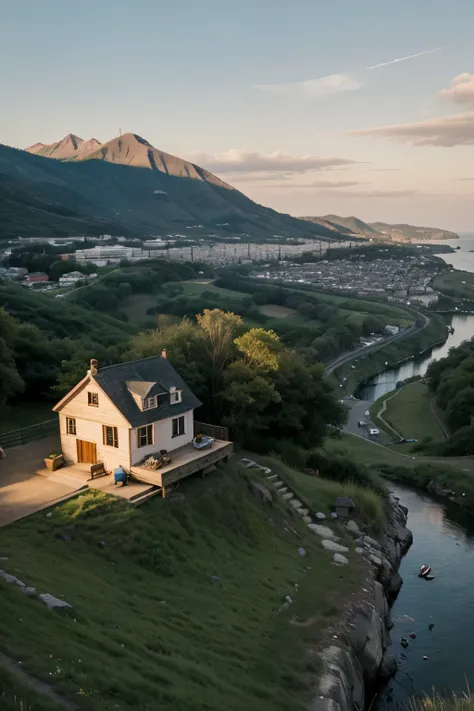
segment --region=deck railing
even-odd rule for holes
[[[228,428],[204,423],[196,421],[194,421],[194,436],[201,434],[209,436],[222,441],[229,441],[229,433]]]
[[[59,422],[57,417],[56,419],[49,420],[24,428],[1,433],[0,434],[0,446],[7,448],[25,444],[29,442],[47,437],[55,434],[59,434]]]

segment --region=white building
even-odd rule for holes
[[[75,260],[79,263],[91,262],[96,264],[104,261],[118,262],[122,260],[126,260],[133,261],[147,258],[148,253],[144,253],[141,248],[128,247],[117,245],[109,246],[106,245],[75,251]]]
[[[59,277],[59,285],[62,289],[62,287],[68,287],[73,286],[79,281],[86,278],[84,274],[78,271],[74,271]]]

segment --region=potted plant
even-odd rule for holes
[[[194,441],[198,444],[200,444],[202,442],[203,436],[202,434],[197,434],[194,439]]]
[[[54,471],[63,466],[64,464],[64,458],[62,453],[52,453],[49,457],[44,459],[45,464],[46,468],[50,471]]]

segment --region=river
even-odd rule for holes
[[[446,356],[451,348],[455,347],[474,336],[474,315],[454,315],[451,325],[454,329],[454,333],[450,334],[447,340],[442,346],[434,348],[420,357],[411,359],[402,364],[384,372],[373,378],[364,386],[356,392],[358,399],[374,401],[386,393],[395,389],[397,383],[415,375],[424,375],[430,363]]]
[[[414,544],[402,563],[400,570],[404,583],[400,594],[392,609],[394,624],[392,632],[392,647],[399,664],[399,671],[379,700],[377,707],[387,709],[404,702],[413,694],[432,693],[433,686],[440,692],[450,690],[467,691],[467,684],[474,689],[474,616],[472,612],[474,581],[474,517],[452,503],[439,503],[429,496],[394,484],[392,491],[409,510],[408,525],[414,536]],[[436,579],[428,581],[418,578],[417,574],[422,563],[431,565]],[[399,644],[402,637],[408,637],[409,646],[405,649]],[[409,639],[410,633],[416,633],[416,640]],[[429,624],[435,626],[429,631]]]

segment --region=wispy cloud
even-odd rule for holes
[[[474,104],[474,74],[464,73],[458,75],[451,80],[451,88],[440,91],[439,96],[449,99],[459,104]]]
[[[366,70],[371,70],[402,62],[438,52],[447,49],[451,47],[451,45],[446,46],[440,47],[425,51],[406,56],[374,65],[367,67],[366,66]]]
[[[221,153],[213,154],[197,154],[193,156],[194,162],[216,172],[225,173],[256,172],[285,172],[304,173],[308,171],[321,170],[337,166],[352,164],[357,162],[346,158],[315,156],[301,156],[289,155],[278,152],[263,154],[244,150],[232,149]]]
[[[277,188],[283,188],[287,190],[298,189],[298,190],[305,189],[313,189],[317,188],[322,189],[338,189],[356,186],[362,184],[358,181],[334,181],[319,180],[308,183],[296,183],[292,182],[276,183],[271,184],[266,187]]]
[[[395,138],[410,142],[416,146],[428,146],[451,147],[461,145],[474,145],[474,111],[459,114],[417,122],[354,130],[348,131],[348,135],[377,136]]]
[[[334,74],[323,77],[292,83],[262,84],[255,85],[255,88],[261,91],[270,93],[310,99],[318,99],[333,94],[342,92],[353,91],[360,89],[362,85],[358,81],[346,74]]]

